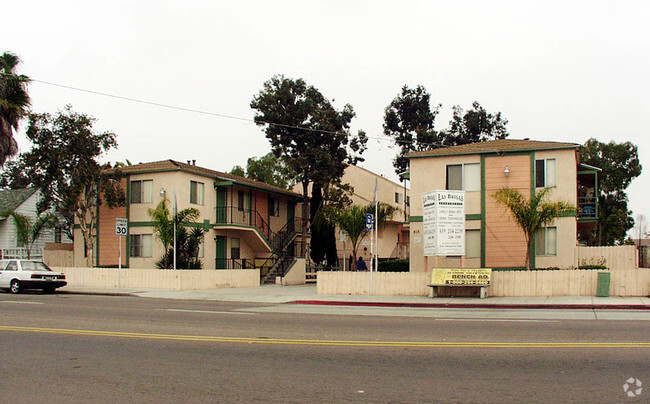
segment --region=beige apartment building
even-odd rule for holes
[[[531,267],[571,267],[574,263],[574,253],[580,229],[593,228],[597,220],[598,168],[580,164],[579,145],[574,143],[550,142],[523,140],[498,140],[443,148],[409,154],[412,205],[410,215],[410,271],[425,271],[432,268],[436,258],[427,258],[427,269],[423,253],[423,194],[437,190],[465,190],[465,266],[469,268],[506,268],[521,267],[525,265],[526,243],[522,231],[514,221],[510,213],[496,203],[492,195],[499,189],[505,187],[515,188],[528,197],[541,187],[552,187],[548,200],[565,200],[578,207],[576,214],[558,218],[536,235],[531,247]],[[459,267],[463,264],[460,256],[438,256],[438,267]]]
[[[409,191],[404,184],[397,183],[363,168],[351,164],[345,171],[341,181],[353,187],[352,200],[353,204],[364,206],[372,203],[376,184],[377,184],[377,200],[399,209],[378,233],[378,254],[379,259],[398,258],[409,258],[409,226],[408,222],[409,212]],[[345,243],[341,240],[341,234],[337,231],[337,246],[339,258],[349,257],[351,253],[351,247],[349,242]],[[366,260],[370,260],[370,234],[361,241],[357,252]]]
[[[296,214],[296,205],[301,196],[293,192],[241,177],[171,160],[158,161],[119,168],[124,175],[122,183],[126,193],[126,206],[110,209],[104,203],[97,210],[95,266],[104,267],[117,266],[119,254],[119,237],[115,235],[115,217],[128,219],[129,235],[122,238],[122,266],[134,268],[155,268],[155,263],[163,254],[163,248],[154,231],[152,220],[148,212],[166,198],[171,212],[175,201],[178,211],[190,207],[198,209],[200,216],[198,226],[204,230],[204,240],[199,253],[204,269],[230,269],[281,266],[286,271],[293,258],[300,255],[296,249],[301,223]],[[75,266],[85,266],[84,243],[79,229],[75,229]]]

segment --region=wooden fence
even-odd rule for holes
[[[575,248],[575,259],[574,264],[576,268],[582,265],[604,265],[610,270],[617,270],[638,268],[638,254],[636,246],[630,245],[624,246],[590,247],[579,246]]]
[[[260,285],[260,274],[259,269],[241,270],[174,270],[140,269],[136,268],[120,270],[113,268],[54,267],[53,270],[64,272],[69,286],[77,286],[111,288],[118,288],[118,277],[120,281],[120,288],[145,288],[175,290],[198,290],[224,288],[256,287]]]
[[[488,290],[488,295],[494,297],[517,296],[596,296],[597,278],[599,272],[610,272],[610,296],[650,296],[650,269],[619,269],[611,271],[585,270],[529,271],[492,271],[492,283]],[[412,273],[373,273],[373,294],[388,296],[404,295],[409,296],[428,296],[431,273]],[[333,295],[370,295],[370,272],[326,272],[322,271],[317,274],[317,293]]]

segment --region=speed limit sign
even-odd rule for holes
[[[115,221],[115,234],[119,236],[123,236],[127,235],[128,231],[128,220],[125,218],[116,218]]]

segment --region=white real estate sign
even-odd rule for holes
[[[437,192],[434,191],[423,195],[423,242],[424,256],[432,256],[436,255],[436,220],[437,216],[436,201],[436,196]]]
[[[424,256],[449,255],[465,255],[465,191],[434,191],[423,195],[423,222]]]

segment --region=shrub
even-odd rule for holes
[[[378,263],[378,272],[409,272],[409,259],[402,259],[400,260],[396,260],[382,261]]]

